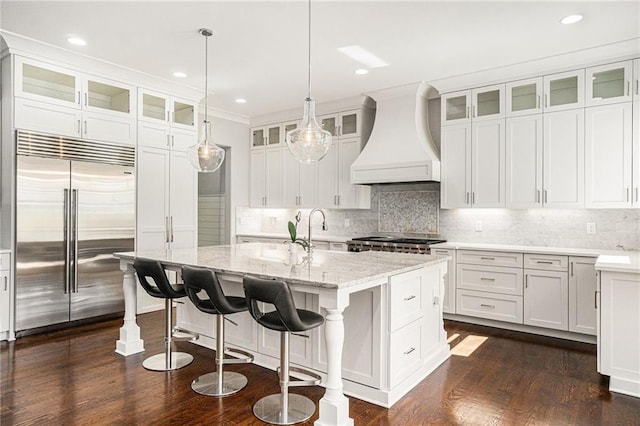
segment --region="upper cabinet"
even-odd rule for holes
[[[632,79],[633,61],[624,61],[610,64],[587,68],[586,71],[586,106],[595,106],[630,101],[632,100]]]
[[[361,115],[359,110],[343,112],[337,114],[333,114],[319,117],[322,128],[330,132],[333,136],[348,137],[359,137],[361,134]]]
[[[38,61],[16,56],[15,61],[15,127],[33,131],[39,131],[67,136],[129,144],[135,143],[135,91],[133,86],[99,77],[86,74]]]
[[[543,77],[544,91],[544,112],[548,112],[564,110],[584,107],[584,83],[585,69],[566,72],[545,76]]]
[[[542,112],[542,90],[543,84],[542,77],[506,83],[506,116],[510,117],[534,114]]]
[[[442,107],[441,111],[442,117],[442,125],[464,124],[472,120],[478,121],[502,118],[505,116],[505,84],[499,84],[475,89],[450,93],[442,95]]]
[[[164,123],[172,127],[176,127],[191,130],[196,130],[197,107],[195,102],[173,97],[169,95],[144,89],[140,89],[138,95],[138,120],[159,123]]]
[[[251,143],[251,149],[263,147],[279,147],[283,145],[285,141],[285,127],[281,124],[275,124],[267,126],[259,127],[251,129],[252,138]],[[292,130],[296,128],[296,126],[292,127],[289,124],[288,130]]]

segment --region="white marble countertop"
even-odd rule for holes
[[[180,266],[185,265],[206,267],[222,273],[241,274],[249,274],[261,277],[273,277],[285,280],[291,284],[299,284],[342,289],[372,281],[383,280],[392,275],[406,272],[448,260],[449,256],[440,256],[369,251],[360,253],[337,251],[315,250],[311,263],[302,261],[303,253],[298,254],[297,264],[291,264],[287,245],[256,243],[241,244],[184,249],[114,253],[115,256],[125,260],[131,260],[137,257],[157,260],[168,266]]]
[[[553,254],[573,256],[597,257],[603,255],[621,255],[640,254],[639,252],[616,250],[592,249],[570,248],[534,246],[514,245],[492,244],[476,243],[454,242],[437,243],[430,246],[431,248],[480,250],[491,251],[514,252],[518,252],[540,254]]]
[[[281,233],[239,233],[235,235],[238,237],[248,237],[269,238],[280,239],[283,241],[290,241],[290,238],[289,234]],[[337,242],[344,243],[352,238],[351,237],[323,235],[322,231],[318,232],[312,233],[312,237],[313,241],[333,242]],[[306,234],[300,236],[306,238]]]
[[[640,252],[621,252],[617,254],[608,254],[599,256],[599,257],[595,265],[596,270],[604,271],[632,273],[639,274],[640,276]]]

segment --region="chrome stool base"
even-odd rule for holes
[[[288,425],[302,422],[309,419],[314,413],[316,408],[314,402],[307,397],[297,394],[288,394],[288,401],[283,401],[283,394],[280,393],[267,396],[261,399],[254,405],[253,410],[254,415],[259,419],[267,423],[278,425]],[[283,405],[288,405],[287,410],[283,410]]]
[[[222,382],[220,381],[218,372],[207,373],[197,378],[192,381],[191,387],[196,393],[208,396],[226,396],[237,392],[244,388],[248,381],[244,375],[234,372],[228,372],[223,372]]]
[[[187,353],[181,352],[171,352],[170,357],[170,366],[167,362],[167,354],[163,353],[152,356],[143,361],[143,367],[148,370],[157,371],[170,371],[179,369],[188,365],[193,361],[193,356]]]

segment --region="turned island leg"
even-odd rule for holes
[[[327,377],[324,385],[326,389],[325,394],[319,403],[319,418],[314,424],[318,426],[332,425],[349,426],[354,424],[353,419],[349,418],[349,399],[343,394],[342,369],[341,365],[344,339],[343,309],[348,305],[348,294],[342,303],[337,303],[335,298],[331,307],[323,306],[327,312],[325,327],[325,333],[327,356]],[[321,296],[321,306],[324,304]]]
[[[119,338],[116,343],[116,353],[126,356],[144,351],[143,341],[140,337],[140,329],[136,322],[136,307],[137,303],[136,296],[136,284],[135,271],[132,264],[121,259],[120,268],[124,272],[123,287],[125,303],[125,312],[123,325],[120,329]]]

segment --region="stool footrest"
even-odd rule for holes
[[[288,387],[313,386],[319,385],[322,379],[319,375],[311,371],[304,369],[298,368],[293,366],[289,366],[289,371],[295,373],[296,373],[312,378],[311,380],[297,380],[288,382]],[[277,372],[280,380],[282,380],[280,367],[278,367]]]
[[[222,364],[239,364],[250,363],[254,361],[254,356],[251,354],[242,350],[234,348],[225,348],[224,353],[235,357],[234,359],[224,359]],[[236,353],[243,357],[236,357]]]
[[[172,332],[172,340],[179,341],[194,341],[199,339],[199,334],[177,327],[173,327]]]

